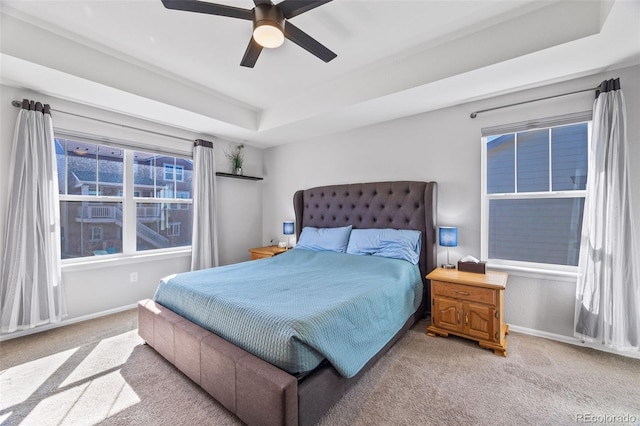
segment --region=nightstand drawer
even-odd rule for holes
[[[432,285],[434,295],[442,296],[458,300],[469,301],[493,305],[496,305],[496,291],[492,289],[478,287],[437,281],[432,281],[431,285]]]

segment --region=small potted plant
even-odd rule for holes
[[[225,152],[226,157],[231,161],[232,169],[232,173],[238,175],[243,175],[242,165],[243,167],[243,159],[244,153],[243,155],[244,144],[237,144],[234,148]]]

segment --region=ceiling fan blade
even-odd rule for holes
[[[319,58],[325,62],[328,62],[338,56],[336,54],[324,46],[307,34],[292,24],[288,21],[285,21],[285,37]]]
[[[276,5],[283,13],[286,18],[289,19],[308,11],[320,6],[333,0],[285,0],[280,3]]]
[[[168,9],[202,13],[237,18],[247,20],[253,20],[253,11],[248,9],[239,8],[231,6],[217,4],[194,0],[162,0],[163,5]]]
[[[240,65],[249,68],[253,68],[263,48],[261,45],[260,45],[251,37],[250,41],[247,47],[241,62]]]

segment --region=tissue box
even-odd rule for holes
[[[486,274],[486,262],[466,262],[458,261],[458,270],[462,272],[468,272]]]

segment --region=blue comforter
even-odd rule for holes
[[[299,373],[312,370],[326,357],[344,377],[352,377],[387,343],[417,309],[422,298],[422,281],[418,267],[402,260],[329,252],[319,252],[301,249],[295,249],[272,258],[246,262],[204,270],[178,274],[162,279],[153,299],[180,315],[290,373]]]

